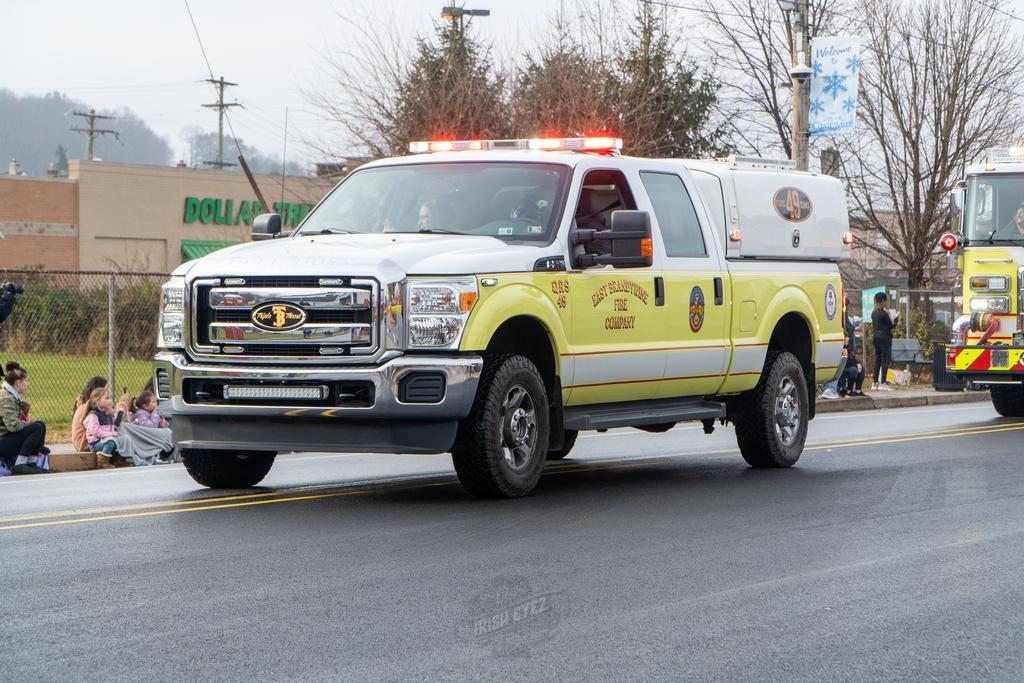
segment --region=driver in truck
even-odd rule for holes
[[[1001,232],[1002,232],[1002,239],[1018,239],[1024,235],[1024,203],[1020,203],[1015,209],[1010,219]]]

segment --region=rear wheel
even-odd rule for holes
[[[566,458],[573,448],[578,436],[578,430],[564,430],[563,445],[558,449],[547,451],[547,460],[560,460]]]
[[[1006,417],[1024,417],[1024,385],[992,385],[990,390],[993,406],[1000,415]]]
[[[766,468],[788,467],[796,463],[800,456],[805,442],[809,417],[809,398],[802,366],[796,357],[787,351],[769,356],[765,373],[751,396],[732,418],[735,424],[738,445],[746,462],[753,467]]]
[[[454,467],[461,483],[472,494],[481,497],[517,497],[526,495],[534,489],[542,472],[549,440],[549,409],[544,383],[536,367],[525,357],[509,354],[491,354],[486,357],[474,404],[469,416],[461,421],[452,453]]]
[[[246,488],[254,486],[264,478],[271,468],[276,456],[275,452],[255,451],[241,451],[198,449],[181,449],[182,461],[187,471],[196,482],[209,488]]]

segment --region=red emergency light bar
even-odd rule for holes
[[[509,139],[504,140],[418,141],[410,143],[409,151],[414,154],[459,151],[508,150],[572,151],[603,153],[618,153],[622,147],[622,139],[613,137],[581,137],[577,138],[555,138]]]

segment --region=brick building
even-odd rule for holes
[[[120,164],[92,161],[71,161],[67,178],[37,178],[8,174],[0,176],[0,269],[43,268],[49,270],[111,270],[166,273],[182,262],[223,246],[248,240],[251,218],[263,212],[243,174],[186,168]],[[282,215],[286,227],[296,225],[333,184],[321,178],[289,177],[257,176],[257,182],[266,197]]]

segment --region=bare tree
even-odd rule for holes
[[[765,154],[768,149],[780,150],[786,158],[791,158],[790,93],[791,52],[793,37],[790,23],[777,0],[707,0],[698,11],[704,16],[707,30],[706,52],[716,62],[716,73],[723,86],[719,108],[723,119],[729,127],[737,147],[744,146],[756,154]],[[812,35],[825,35],[839,30],[849,21],[839,12],[842,0],[810,0],[809,5],[809,19]]]
[[[1024,88],[1024,51],[996,1],[986,4],[973,0],[867,0],[862,27],[865,49],[860,84],[857,132],[843,144],[843,165],[853,209],[862,216],[868,239],[858,239],[863,246],[879,253],[905,271],[911,289],[928,283],[935,259],[936,243],[945,226],[945,196],[962,174],[964,166],[989,147],[1017,140],[1024,122],[1020,103]],[[880,234],[884,241],[870,238]]]

